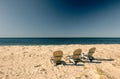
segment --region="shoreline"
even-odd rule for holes
[[[7,45],[0,44],[0,46],[60,46],[67,45],[65,46],[74,45],[120,45],[120,44],[106,44],[102,43],[104,44],[28,44],[30,45],[26,44],[20,44],[22,45],[16,44],[7,44],[9,45],[5,44]]]

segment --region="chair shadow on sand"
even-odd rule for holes
[[[75,64],[77,65],[71,64],[67,64],[64,66],[86,66],[83,64]]]
[[[114,59],[110,59],[102,58],[94,58],[92,62],[87,61],[83,61],[83,63],[95,63],[98,64],[103,62],[101,61],[114,61]]]
[[[76,64],[71,63],[67,63],[64,61],[60,61],[62,62],[62,65],[66,66],[85,66],[84,63],[89,63],[93,64],[91,63],[100,64],[103,62],[101,61],[110,61],[110,62],[115,60],[113,59],[109,59],[99,58],[95,58],[94,61],[91,62],[86,60],[87,61],[83,60],[85,61],[79,61],[83,63],[79,63],[75,65]],[[61,64],[59,64],[57,65],[61,65]]]
[[[114,59],[108,59],[100,58],[96,58],[93,60],[102,61],[114,61]]]
[[[97,61],[93,61],[91,62],[87,61],[83,61],[83,63],[94,63],[99,64],[103,62]]]
[[[64,61],[62,61],[62,64],[65,66],[85,66],[84,63],[92,63],[99,64],[103,62],[101,61],[114,61],[114,59],[110,59],[98,58],[93,59],[96,60],[91,62],[89,61],[79,61],[83,63],[79,63],[75,65],[72,63],[67,63]],[[58,65],[60,65],[59,63]]]
[[[67,66],[84,66],[84,64],[80,64],[82,63],[74,65],[73,63],[66,63],[65,61],[61,61],[61,64],[57,64],[56,66],[60,65]]]
[[[110,59],[98,58],[94,58],[92,62],[87,61],[83,61],[83,63],[94,63],[99,64],[103,62],[101,61],[114,61],[114,59]]]

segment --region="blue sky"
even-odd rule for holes
[[[120,1],[118,0],[0,0],[0,37],[120,37],[120,30],[119,32],[120,26]]]

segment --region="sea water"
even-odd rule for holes
[[[120,38],[0,38],[0,45],[61,45],[76,44],[120,44]]]

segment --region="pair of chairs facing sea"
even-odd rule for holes
[[[87,55],[85,55],[84,52],[83,54],[81,49],[76,49],[73,53],[73,55],[69,55],[65,56],[69,59],[69,62],[75,64],[73,65],[77,65],[78,62],[82,62],[84,60],[89,60],[91,63],[94,59],[93,55],[95,52],[96,48],[94,47],[90,49],[89,50]],[[63,51],[59,50],[54,52],[53,53],[53,58],[52,56],[50,60],[51,62],[51,63],[55,65],[62,64],[64,65],[66,63],[62,61],[63,53]]]

